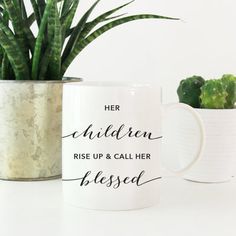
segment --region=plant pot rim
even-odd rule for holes
[[[76,77],[63,77],[63,79],[61,80],[0,80],[0,84],[3,83],[36,83],[40,84],[51,83],[61,83],[78,82],[82,82],[83,80],[83,79]]]
[[[231,112],[236,111],[236,108],[226,109],[212,109],[198,108],[194,108],[194,110],[201,112]]]

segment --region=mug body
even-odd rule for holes
[[[63,104],[63,136],[62,140],[63,170],[63,192],[65,201],[74,205],[85,208],[107,210],[125,210],[143,208],[156,204],[159,200],[160,168],[160,150],[162,137],[161,130],[161,88],[158,86],[152,86],[148,84],[143,84],[84,82],[82,83],[69,83],[64,85]]]

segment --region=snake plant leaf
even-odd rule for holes
[[[58,80],[60,79],[61,65],[61,56],[62,44],[61,25],[58,11],[55,11],[55,22],[54,37],[51,49],[50,61],[49,68],[49,76],[50,80]]]
[[[33,53],[35,44],[35,38],[30,28],[30,26],[34,23],[35,19],[35,15],[33,12],[28,18],[24,2],[24,0],[18,0],[19,2],[21,12],[22,16],[22,26],[25,37],[25,42],[27,47],[27,49],[28,47],[32,54]],[[26,53],[28,54],[27,50],[26,48]],[[28,61],[29,63],[29,60]]]
[[[27,12],[25,7],[24,0],[19,0],[19,4],[21,12],[22,19],[25,19],[23,20],[27,19]]]
[[[32,54],[34,50],[35,40],[35,38],[30,28],[30,27],[33,23],[35,20],[35,15],[33,12],[28,18],[27,16],[26,7],[25,9],[24,1],[22,0],[16,0],[19,1],[14,4],[16,4],[18,3],[20,7],[18,10],[21,14],[22,21],[21,22],[21,27],[23,31],[24,37],[25,49],[24,47],[25,53],[25,55],[28,56],[28,50],[30,50]],[[18,16],[20,15],[18,12]],[[29,58],[28,61],[29,63]]]
[[[50,13],[48,17],[47,24],[48,24],[47,31],[47,39],[49,43],[52,39],[53,40],[54,31],[55,27],[55,23],[56,11],[56,3],[53,4],[55,5],[51,8]]]
[[[32,54],[34,53],[35,43],[36,40],[33,33],[32,32],[28,26],[27,28],[27,23],[28,25],[27,20],[24,25],[23,30],[24,31],[27,44],[28,47]]]
[[[2,16],[2,19],[3,23],[7,26],[9,26],[9,15],[7,11],[5,9]]]
[[[63,19],[63,15],[61,19],[62,29],[62,43],[64,44],[66,36],[66,31],[70,28],[76,12],[77,8],[78,8],[79,0],[74,0],[74,1],[71,8]]]
[[[42,18],[44,13],[45,7],[46,9],[46,4],[45,0],[37,0],[38,8],[38,10],[39,14],[41,20]]]
[[[179,20],[178,18],[174,18],[157,15],[149,14],[142,14],[138,15],[134,15],[121,18],[108,23],[96,30],[83,40],[77,42],[77,44],[68,56],[63,62],[62,69],[62,73],[61,75],[63,76],[67,69],[78,54],[87,46],[97,38],[102,35],[106,32],[116,27],[129,22],[144,19],[162,19],[175,20]]]
[[[9,19],[7,11],[4,8],[3,11],[0,13],[2,13],[0,17],[0,21],[1,19],[2,21],[7,27],[9,24]],[[2,71],[1,67],[2,68],[4,64],[2,64],[4,59],[5,55],[4,49],[0,46],[0,70],[1,68],[0,73],[0,79],[3,79],[1,75],[2,75]],[[5,71],[4,72],[5,74]]]
[[[26,80],[27,79],[29,78],[29,70],[27,62],[28,62],[27,59],[23,53],[21,48],[16,39],[15,36],[11,30],[7,25],[8,24],[4,24],[4,20],[1,20],[0,18],[0,28],[2,32],[2,44],[0,41],[0,43],[4,50],[7,54],[9,61],[13,63],[14,64],[14,62],[18,62],[19,64],[20,65],[12,65],[17,71],[17,69],[21,70],[17,72],[19,75],[24,74]],[[16,60],[11,60],[11,57],[13,57],[14,59],[14,55]],[[9,42],[9,50],[6,43]],[[13,50],[16,53],[11,54]],[[20,60],[18,61],[17,60],[20,58]]]
[[[35,15],[33,12],[28,18],[26,22],[28,27],[29,27],[34,23],[35,19]]]
[[[60,58],[55,60],[60,61],[56,63],[59,73],[59,77],[60,76],[61,58],[61,48],[60,41],[61,37],[60,32],[61,34],[61,29],[57,27],[60,25],[60,18],[58,23],[58,19],[54,19],[56,20],[54,26],[55,26],[53,30],[55,31],[54,33],[55,37],[54,39],[50,41],[45,51],[40,64],[41,64],[40,69],[39,76],[40,80],[45,80],[45,78],[50,78],[50,80],[53,80],[53,77],[56,77],[52,75],[52,68],[49,68],[49,63],[54,64],[55,62],[53,58],[53,54],[58,54],[56,55],[57,59],[59,56]],[[57,53],[54,52],[58,49]],[[49,73],[47,73],[48,71],[49,69]],[[60,78],[61,77],[57,78],[60,79]],[[57,47],[56,45],[57,43]]]
[[[112,16],[111,15],[125,7],[134,2],[134,0],[133,0],[129,2],[120,6],[105,13],[101,15],[96,18],[91,22],[88,22],[85,26],[80,36],[79,41],[84,38],[99,24],[105,21],[106,21],[118,18],[124,15],[125,14],[117,15],[119,16],[110,17],[108,16]]]
[[[37,23],[38,27],[40,27],[41,19],[39,10],[36,0],[30,0],[34,13]]]
[[[22,19],[21,17],[19,5],[17,5],[15,6],[13,2],[10,0],[4,0],[4,3],[6,7],[7,12],[8,10],[9,17],[13,26],[13,28],[20,46],[21,46],[23,52],[27,57],[28,51],[25,40],[24,41],[24,36],[23,27],[21,19]]]
[[[2,47],[0,45],[0,65],[1,65],[3,58],[5,52],[4,51]]]
[[[40,65],[40,69],[39,76],[40,80],[45,80],[49,64],[51,56],[52,47],[51,46],[51,42],[46,49],[43,56],[42,55],[42,59]]]
[[[124,14],[120,14],[115,16],[108,17],[103,21],[107,21],[119,18],[124,16],[128,14],[126,13],[122,13]]]
[[[87,36],[88,33],[84,31],[87,31],[87,29],[85,28],[89,27],[90,24],[92,24],[92,22],[88,22],[89,23],[86,23],[84,30],[81,32],[81,36],[80,37],[82,38],[86,36]],[[127,14],[128,13],[124,13],[122,14],[106,18],[103,22],[106,21],[113,20],[111,19],[116,19],[123,16]],[[73,32],[75,28],[76,27],[74,27],[70,28],[69,30],[67,30],[66,34],[66,38],[70,36]]]
[[[21,20],[23,20],[23,30],[25,37],[25,41],[27,45],[27,46],[33,55],[35,44],[35,38],[33,33],[30,28],[30,26],[34,23],[35,19],[35,16],[33,12],[29,17],[25,16],[27,17]]]
[[[32,79],[34,80],[38,80],[38,75],[39,65],[41,53],[42,46],[44,38],[44,34],[45,30],[46,30],[48,17],[53,6],[55,2],[55,0],[48,0],[40,26],[37,39],[35,45],[34,53],[33,57],[32,68]]]
[[[8,80],[9,78],[10,70],[11,68],[10,63],[8,59],[6,52],[3,57],[3,58],[1,66],[1,79],[4,80]]]
[[[74,0],[64,0],[63,3],[61,14],[62,17],[68,14],[69,11],[73,4]]]
[[[78,38],[79,40],[80,35],[84,28],[88,19],[92,12],[100,1],[101,0],[97,0],[89,9],[83,16],[74,29],[68,42],[63,53],[62,60],[63,60],[68,56],[75,46],[77,42]]]
[[[15,40],[14,35],[13,36],[8,38],[6,34],[1,30],[0,31],[0,43],[6,53],[9,60],[14,71],[15,76],[16,80],[29,80],[29,72],[28,67],[26,62],[24,62],[24,56]],[[3,28],[0,20],[0,25],[1,29]]]

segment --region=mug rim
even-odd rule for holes
[[[82,87],[99,88],[112,88],[110,87],[119,88],[158,88],[156,87],[161,88],[161,87],[158,83],[149,81],[147,82],[143,82],[125,81],[84,81],[80,82],[72,82],[74,83],[69,82],[63,85],[66,86]]]

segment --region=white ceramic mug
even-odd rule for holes
[[[80,83],[69,83],[64,85],[63,102],[63,139],[62,143],[63,163],[63,192],[65,201],[74,205],[81,207],[93,209],[112,210],[125,210],[142,208],[154,205],[159,201],[160,191],[159,185],[161,180],[160,166],[160,155],[162,136],[162,112],[163,106],[161,102],[161,87],[151,84],[140,84],[97,82],[82,82]],[[166,110],[179,108],[189,111],[194,117],[200,130],[199,140],[201,144],[199,150],[193,154],[194,158],[181,172],[188,170],[200,157],[201,150],[204,144],[204,131],[201,120],[196,112],[188,106],[183,104],[173,104],[165,107]]]

